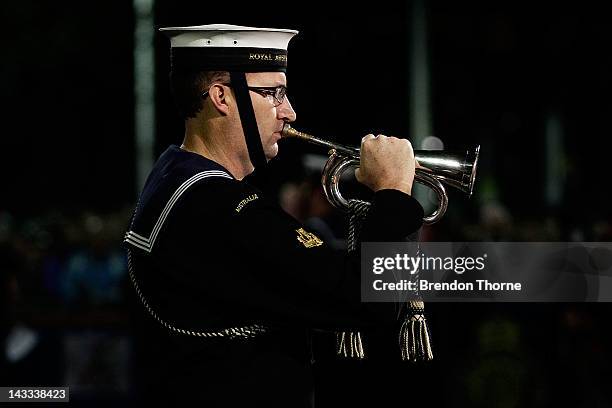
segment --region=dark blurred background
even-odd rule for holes
[[[482,145],[475,195],[470,199],[451,191],[449,213],[440,223],[423,229],[423,240],[488,241],[611,241],[612,227],[609,159],[612,77],[612,26],[605,6],[520,5],[516,1],[482,5],[433,1],[396,2],[384,1],[357,6],[326,3],[263,3],[246,6],[189,1],[44,2],[21,0],[1,2],[3,62],[0,67],[3,104],[0,173],[0,274],[1,280],[0,385],[71,386],[71,401],[87,405],[130,404],[138,371],[134,364],[129,310],[134,301],[120,244],[146,170],[167,145],[182,142],[182,125],[168,92],[168,40],[155,31],[161,26],[221,23],[299,29],[289,49],[288,94],[299,117],[294,127],[340,142],[356,145],[367,132],[408,137],[417,149],[442,145],[450,150]],[[377,398],[377,406],[418,403],[449,407],[573,405],[595,407],[612,406],[609,304],[429,304],[436,360],[431,364],[407,367],[374,350],[372,361],[361,364],[338,362],[323,352],[317,367],[318,407]],[[344,245],[344,220],[323,198],[318,180],[324,151],[292,141],[282,141],[280,156],[271,164],[276,173],[266,187],[290,213],[339,246]],[[429,208],[433,199],[424,189],[417,196]]]

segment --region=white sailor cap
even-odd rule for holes
[[[287,48],[290,41],[299,31],[283,29],[260,28],[221,24],[208,25],[180,27],[165,27],[159,29],[171,38],[172,70],[220,70],[246,72],[286,71],[287,63]]]

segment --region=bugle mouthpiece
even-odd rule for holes
[[[303,132],[301,132],[293,128],[287,123],[285,123],[281,132],[281,136],[284,138],[297,138],[301,139],[310,140],[312,139],[312,136],[307,134]]]

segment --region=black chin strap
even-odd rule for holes
[[[231,83],[235,94],[241,122],[250,159],[255,169],[262,169],[267,163],[261,142],[261,138],[259,132],[246,80],[246,76],[244,72],[230,72]]]

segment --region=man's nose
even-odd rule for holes
[[[282,120],[285,122],[294,122],[296,119],[296,113],[293,109],[288,97],[286,97],[282,104],[277,107],[277,115],[278,119]]]

